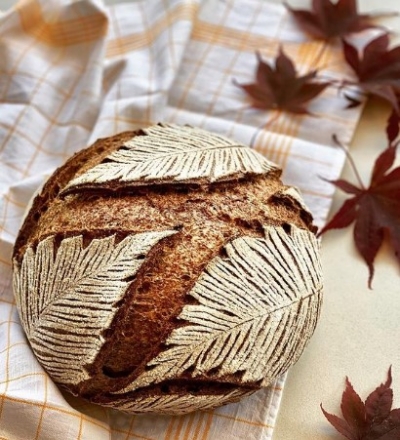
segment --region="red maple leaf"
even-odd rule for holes
[[[377,387],[367,398],[364,403],[355,391],[348,378],[346,378],[346,388],[342,395],[341,408],[343,419],[337,416],[329,413],[321,406],[322,411],[327,419],[336,430],[345,437],[350,440],[400,440],[400,409],[391,409],[393,402],[393,392],[391,388],[392,379],[391,368],[389,368],[388,375],[386,382]]]
[[[258,53],[258,64],[256,72],[256,83],[240,84],[235,81],[235,84],[242,88],[252,99],[252,107],[260,109],[279,109],[294,113],[301,114],[309,113],[304,105],[320,94],[330,83],[328,82],[315,81],[317,71],[312,71],[303,76],[298,76],[294,65],[291,59],[287,57],[281,47],[275,61],[275,65],[271,65],[263,61]]]
[[[397,258],[400,263],[400,167],[389,170],[394,165],[397,143],[393,142],[398,133],[399,117],[394,111],[388,122],[387,133],[389,141],[389,147],[380,154],[376,160],[372,173],[370,186],[366,189],[357,174],[360,187],[341,179],[329,182],[343,191],[354,196],[345,201],[338,211],[319,233],[321,235],[331,229],[337,229],[344,228],[355,222],[353,233],[356,247],[368,266],[369,270],[369,277],[368,284],[370,288],[374,272],[374,260],[384,238],[385,232],[388,233]]]
[[[371,19],[393,14],[385,14],[375,15],[358,13],[356,0],[338,0],[335,4],[328,0],[312,0],[311,10],[300,10],[294,9],[285,3],[285,5],[297,22],[299,26],[314,37],[321,39],[328,39],[336,37],[341,37],[351,33],[359,32],[369,28],[376,28],[380,27],[372,22]]]
[[[389,38],[386,33],[372,40],[364,47],[362,57],[356,48],[343,39],[343,48],[346,61],[354,71],[357,76],[359,81],[357,85],[368,93],[382,98],[389,102],[395,110],[399,113],[399,100],[398,96],[400,93],[400,45],[389,50]]]

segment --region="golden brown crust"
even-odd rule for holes
[[[45,237],[53,235],[61,239],[79,232],[87,242],[115,233],[119,241],[126,235],[152,231],[174,230],[178,233],[165,238],[154,246],[140,268],[122,301],[110,327],[103,334],[105,342],[94,363],[87,367],[91,378],[68,389],[96,402],[105,404],[117,399],[110,392],[121,389],[145,371],[147,363],[162,351],[166,340],[173,330],[184,324],[176,319],[184,306],[195,300],[187,295],[209,261],[219,254],[224,245],[239,236],[263,237],[263,226],[291,224],[314,232],[311,216],[294,197],[286,194],[277,174],[249,176],[234,181],[204,184],[164,185],[129,188],[104,184],[100,188],[72,191],[65,195],[59,194],[74,176],[97,165],[108,155],[119,148],[127,139],[144,134],[139,131],[123,133],[110,138],[98,140],[93,146],[77,154],[55,172],[34,202],[18,236],[14,250],[14,256],[17,262],[21,261],[27,246],[34,246]],[[195,387],[202,394],[223,394],[241,387],[245,392],[258,387],[259,383],[240,384],[240,375],[230,375],[216,379],[205,374],[194,379],[184,374],[172,382],[168,381],[130,394],[136,398],[140,396],[165,394],[163,387],[175,391]]]
[[[70,158],[66,163],[56,170],[44,186],[40,193],[33,200],[32,206],[25,219],[17,237],[14,247],[13,257],[19,260],[25,249],[27,243],[32,241],[31,237],[40,227],[39,223],[43,215],[54,200],[56,199],[60,192],[79,170],[88,169],[99,162],[112,151],[120,147],[124,141],[142,133],[141,130],[133,132],[126,132],[104,139],[98,139],[92,146],[77,153]]]

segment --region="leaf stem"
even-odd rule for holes
[[[336,145],[343,149],[350,164],[352,170],[356,177],[357,181],[362,189],[366,191],[366,188],[363,183],[360,175],[356,166],[353,158],[349,151],[349,150],[338,138],[336,134],[333,134],[332,137],[333,140]]]

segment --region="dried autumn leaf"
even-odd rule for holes
[[[358,187],[344,180],[329,181],[334,185],[354,197],[346,200],[342,206],[334,216],[319,233],[319,236],[331,229],[337,229],[344,228],[355,222],[354,237],[356,247],[368,266],[369,270],[369,279],[368,283],[370,288],[374,272],[374,260],[384,238],[385,231],[388,233],[397,258],[400,263],[400,167],[390,170],[394,163],[397,144],[390,143],[389,147],[380,154],[375,162],[369,187],[365,188],[362,184]]]
[[[356,47],[345,40],[343,42],[343,48],[346,61],[354,71],[359,80],[357,84],[361,89],[368,93],[384,99],[389,102],[394,109],[399,113],[399,102],[398,95],[400,92],[400,45],[389,50],[389,39],[388,35],[384,34],[372,40],[364,47],[362,57]]]
[[[400,436],[400,409],[391,409],[393,402],[393,392],[391,388],[392,379],[391,368],[389,368],[388,375],[386,382],[377,387],[367,398],[364,403],[354,389],[348,378],[346,378],[346,388],[342,395],[341,408],[343,419],[335,415],[329,413],[321,406],[322,411],[327,419],[337,431],[349,440],[399,440]]]
[[[399,135],[400,133],[400,115],[394,110],[393,110],[388,119],[387,124],[386,131],[389,142],[390,143],[394,142]]]
[[[291,59],[280,49],[278,55],[275,60],[275,66],[270,65],[262,60],[261,56],[257,54],[258,60],[258,64],[255,83],[244,84],[234,83],[245,91],[252,99],[252,107],[260,109],[278,109],[299,114],[307,114],[310,112],[305,108],[305,104],[316,97],[330,84],[329,82],[315,81],[317,75],[317,71],[312,71],[303,76],[298,76],[294,65]]]
[[[312,0],[311,10],[300,10],[294,9],[286,4],[286,6],[300,27],[317,39],[327,39],[344,36],[348,34],[362,31],[366,29],[379,27],[370,20],[384,15],[359,14],[357,8],[356,0],[340,0],[333,4],[330,0]]]

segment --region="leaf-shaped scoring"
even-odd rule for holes
[[[171,415],[180,415],[200,410],[209,410],[238,400],[243,397],[253,394],[254,391],[244,391],[239,388],[223,395],[194,395],[190,394],[178,395],[153,396],[123,399],[115,401],[109,405],[131,414],[137,414],[150,412]]]
[[[291,225],[289,234],[281,227],[265,226],[265,238],[240,237],[225,245],[226,258],[216,257],[212,260],[201,275],[189,294],[198,301],[198,305],[185,305],[178,318],[187,321],[187,325],[174,330],[166,341],[168,348],[148,363],[148,369],[125,388],[116,393],[124,393],[178,376],[189,369],[193,377],[208,373],[212,370],[217,377],[242,372],[242,383],[262,381],[262,385],[266,385],[296,361],[313,331],[318,317],[322,290],[321,267],[318,253],[319,245],[315,235]]]
[[[128,236],[119,243],[115,245],[115,236],[92,240],[88,246],[84,249],[82,236],[63,239],[56,253],[54,249],[54,236],[50,236],[39,243],[35,252],[31,247],[27,248],[20,266],[14,262],[14,290],[22,322],[31,345],[38,359],[54,379],[62,383],[76,384],[89,377],[85,367],[93,362],[104,341],[101,333],[108,328],[117,310],[116,304],[124,295],[130,283],[126,279],[134,275],[143,263],[143,258],[157,242],[177,231],[162,231],[136,234]]]
[[[224,137],[200,129],[187,126],[165,125],[160,124],[144,129],[146,135],[137,136],[125,143],[123,147],[106,157],[106,161],[90,169],[70,182],[63,191],[69,191],[72,187],[89,186],[115,181],[138,185],[144,185],[150,183],[174,183],[195,181],[199,179],[205,179],[209,182],[234,179],[245,174],[265,174],[271,171],[278,171],[277,166],[252,149]]]

